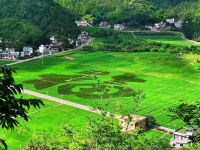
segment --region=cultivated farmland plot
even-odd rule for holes
[[[67,100],[90,106],[94,106],[97,102],[101,102],[102,106],[108,111],[112,110],[114,106],[121,104],[123,107],[117,112],[120,114],[126,114],[131,110],[132,98],[136,90],[140,89],[144,90],[146,97],[139,108],[138,115],[150,115],[155,117],[160,125],[173,128],[177,128],[184,124],[179,121],[170,120],[169,116],[168,108],[181,102],[182,101],[197,101],[200,97],[200,79],[198,65],[195,61],[196,60],[179,58],[179,60],[175,54],[157,53],[146,53],[94,52],[78,51],[55,56],[45,57],[43,61],[40,59],[12,66],[18,71],[15,75],[17,81],[24,84],[25,88],[31,90]],[[106,105],[109,101],[113,106]]]
[[[181,33],[169,32],[136,32],[133,34],[137,37],[138,37],[142,39],[149,40],[157,42],[161,42],[162,43],[175,45],[180,46],[197,45],[198,45],[198,44],[189,40],[183,39],[183,37],[181,37]]]

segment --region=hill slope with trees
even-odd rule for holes
[[[199,40],[200,36],[200,0],[162,0],[162,2],[159,0],[109,0],[111,1],[105,0],[83,0],[79,1],[75,0],[53,0],[59,3],[63,7],[72,9],[77,15],[77,19],[80,19],[87,15],[87,17],[90,16],[97,25],[101,21],[107,21],[112,24],[117,23],[126,23],[129,27],[134,28],[144,28],[145,25],[147,25],[162,21],[169,17],[174,17],[174,18],[183,20],[185,22],[183,26],[182,30],[188,38],[192,39]]]
[[[76,37],[78,33],[78,29],[75,24],[74,14],[70,11],[68,9],[64,8],[51,0],[33,0],[35,1],[29,0],[0,0],[0,7],[1,5],[0,14],[0,37],[4,38],[10,41],[10,46],[14,46],[19,49],[21,49],[23,45],[30,45],[36,48],[39,44],[47,42],[50,36],[55,35],[60,40],[64,42],[62,43],[67,43],[68,37]]]

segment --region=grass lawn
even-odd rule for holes
[[[165,43],[169,44],[182,46],[195,45],[197,46],[197,44],[192,42],[188,40],[183,39],[180,35],[180,34],[173,32],[175,33],[171,32],[138,32],[134,33],[136,36],[142,39],[150,40],[158,42]]]
[[[94,52],[78,51],[44,58],[43,64],[40,59],[12,66],[18,71],[15,75],[17,81],[24,84],[25,88],[45,94],[65,99],[85,105],[94,106],[99,101],[105,105],[104,107],[109,111],[116,108],[114,106],[120,104],[124,107],[117,111],[121,114],[125,114],[131,111],[132,97],[136,90],[140,89],[144,90],[146,97],[139,107],[140,108],[139,115],[151,115],[155,117],[160,125],[173,128],[178,128],[184,124],[180,121],[170,120],[169,116],[168,108],[181,102],[182,101],[188,101],[193,102],[200,99],[200,72],[198,69],[198,64],[189,59],[181,58],[177,59],[176,54],[158,53],[146,53]],[[100,100],[102,91],[109,87],[110,91],[104,93],[103,100]],[[100,84],[97,90],[97,79],[100,80]],[[107,105],[108,101],[112,105]]]

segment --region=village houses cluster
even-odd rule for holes
[[[146,29],[156,32],[157,31],[161,31],[165,29],[175,28],[180,29],[181,29],[183,25],[183,21],[181,20],[177,20],[174,18],[169,18],[164,21],[157,23],[156,23],[153,25],[152,26],[148,25],[145,26]],[[115,28],[113,29],[122,31],[127,29],[127,27],[124,23],[120,24],[114,24],[113,26],[108,23],[109,22],[103,21],[101,23],[100,21],[99,27],[102,28]],[[76,21],[77,26],[82,27],[88,27],[93,26],[91,25],[93,24],[86,21]]]
[[[34,51],[32,47],[28,46],[24,46],[22,50],[23,51],[16,51],[15,48],[5,48],[5,50],[1,49],[0,50],[0,59],[10,59],[14,60],[19,59],[24,59],[33,57],[33,55]],[[56,38],[53,35],[51,38],[50,36],[51,44],[47,45],[41,45],[37,51],[36,51],[39,55],[44,54],[48,54],[57,53],[59,49],[60,45],[61,47],[61,42],[58,42]]]
[[[169,18],[164,21],[159,22],[161,23],[156,23],[152,26],[145,26],[146,29],[156,32],[156,31],[160,31],[166,29],[171,29],[169,28],[174,27],[178,29],[181,29],[183,25],[183,21],[181,20],[177,20],[174,18]]]
[[[92,23],[90,23],[86,21],[76,21],[77,26],[82,27],[88,27],[92,26]],[[121,31],[126,29],[127,28],[125,24],[114,24],[113,28],[116,30],[121,30]],[[104,28],[111,28],[112,27],[108,22],[104,21],[102,22],[100,22],[99,27]]]
[[[16,49],[14,48],[10,48],[0,49],[0,59],[9,59],[14,60],[21,59],[25,59],[34,57],[34,52],[33,48],[29,46],[24,46],[22,50],[23,51],[16,51]],[[48,55],[58,53],[62,46],[62,43],[58,41],[56,37],[55,36],[51,36],[53,37],[50,37],[50,44],[40,45],[38,49],[35,52],[37,55]],[[76,48],[77,47],[87,42],[90,38],[88,33],[86,32],[81,32],[77,39],[76,40],[68,39],[68,40],[70,44],[75,44]],[[2,43],[3,42],[1,38],[0,39],[0,43]]]

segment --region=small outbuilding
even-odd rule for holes
[[[173,18],[169,18],[165,20],[167,21],[166,22],[171,24],[175,23],[175,19]]]
[[[122,127],[123,128],[122,131],[126,132],[135,130],[137,128],[142,128],[140,129],[146,130],[147,128],[147,118],[142,116],[134,115],[129,115],[131,116],[127,116],[121,117],[120,122],[120,124]]]
[[[103,28],[110,28],[111,27],[109,23],[105,21],[104,22],[100,22],[99,26]]]
[[[85,21],[77,21],[75,22],[78,27],[87,27],[92,25],[88,22],[86,21]]]

